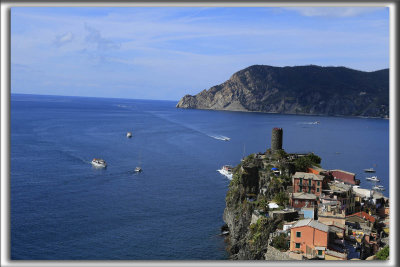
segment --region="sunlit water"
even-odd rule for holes
[[[11,95],[11,259],[71,259],[166,260],[227,259],[223,238],[219,236],[225,204],[224,200],[229,180],[216,171],[224,164],[237,165],[244,154],[265,151],[270,145],[272,127],[282,127],[284,134],[283,148],[288,152],[313,152],[322,157],[322,167],[329,169],[341,169],[356,173],[362,187],[371,188],[375,183],[365,181],[366,176],[362,169],[373,167],[386,190],[384,194],[388,197],[389,183],[389,121],[380,119],[304,116],[215,111],[176,109],[173,101],[134,100],[24,95]],[[89,162],[95,157],[102,158],[108,163],[107,169],[94,169]],[[136,174],[133,169],[140,164],[143,173]],[[133,138],[125,138],[128,131],[133,131]]]

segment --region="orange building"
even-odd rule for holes
[[[309,258],[317,257],[324,258],[326,250],[328,246],[329,228],[328,226],[319,222],[315,220],[309,219],[300,220],[293,225],[291,229],[290,251],[299,252]]]
[[[322,192],[322,185],[324,177],[324,176],[318,174],[301,172],[297,172],[292,176],[293,192],[294,193],[303,192],[305,193],[314,194],[319,197]]]

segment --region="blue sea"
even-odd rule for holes
[[[373,167],[386,190],[384,194],[389,197],[389,120],[346,117],[330,117],[177,109],[175,101],[139,100],[11,94],[11,182],[10,198],[11,218],[11,260],[220,260],[228,258],[223,238],[219,235],[229,180],[215,171],[225,164],[237,165],[245,154],[265,151],[270,145],[272,127],[283,127],[283,148],[288,152],[314,152],[322,158],[322,167],[328,169],[341,169],[356,173],[362,187],[371,188],[374,184],[365,180],[367,176],[362,169]],[[108,164],[107,169],[96,169],[89,163],[95,157],[104,159]],[[139,164],[144,172],[137,174],[133,171]],[[134,136],[129,140],[125,134],[131,130]],[[231,141],[223,141],[221,137],[229,137]]]

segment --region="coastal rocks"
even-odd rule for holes
[[[282,252],[277,249],[273,247],[268,245],[267,250],[267,251],[264,256],[264,257],[266,260],[275,261],[279,261],[283,260],[285,261],[292,260],[296,260],[289,256],[289,252]]]
[[[388,117],[389,103],[389,69],[372,72],[364,72],[342,67],[299,66],[293,67],[275,67],[263,65],[254,65],[233,74],[231,78],[224,83],[212,87],[208,90],[204,90],[195,96],[187,95],[182,98],[176,106],[180,108],[208,109],[217,110],[244,111],[291,114],[336,115],[343,115],[377,117]]]
[[[259,200],[258,196],[259,192],[260,176],[258,170],[257,160],[248,158],[244,162],[234,169],[234,174],[227,193],[226,200],[226,207],[224,211],[223,218],[229,229],[229,235],[227,239],[228,245],[227,250],[231,255],[231,259],[244,260],[248,259],[252,260],[257,259],[263,259],[267,249],[267,242],[270,232],[274,231],[280,220],[274,220],[261,215],[254,219],[254,211]]]

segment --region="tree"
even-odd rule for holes
[[[376,255],[376,259],[381,260],[386,260],[389,256],[389,246],[385,246],[384,248],[379,251],[378,252]]]
[[[283,250],[288,250],[289,248],[287,240],[285,235],[283,234],[278,235],[280,236],[275,237],[272,241],[272,246],[276,248],[276,249]]]
[[[294,161],[295,169],[296,171],[305,172],[306,172],[308,168],[313,166],[313,163],[309,157],[305,156],[304,157],[300,157],[298,158]]]
[[[313,153],[308,154],[307,156],[314,164],[318,164],[318,166],[321,162],[321,158]]]
[[[282,192],[277,193],[274,198],[274,200],[278,205],[282,206],[286,206],[289,201],[289,199],[288,195],[284,192],[280,191]]]

